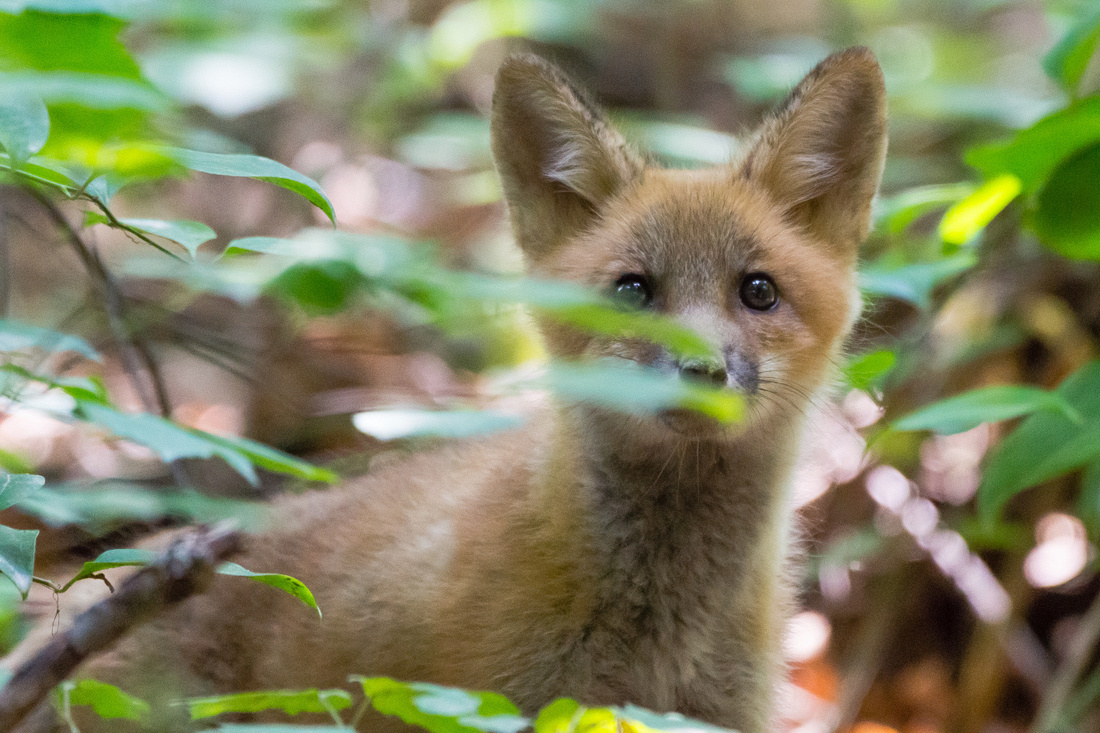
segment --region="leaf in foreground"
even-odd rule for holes
[[[519,709],[504,696],[491,692],[475,692],[425,683],[406,683],[383,677],[366,678],[354,675],[350,680],[361,683],[365,695],[375,709],[384,714],[397,716],[406,723],[419,726],[435,733],[516,733],[529,727],[531,721],[521,716]]]
[[[176,148],[164,148],[162,153],[192,170],[216,175],[251,178],[272,183],[301,195],[324,212],[335,226],[336,221],[333,206],[318,183],[298,172],[276,161],[255,155],[212,153]]]
[[[113,685],[90,679],[75,681],[62,682],[63,694],[67,696],[69,706],[79,705],[90,706],[101,719],[126,719],[140,722],[148,718],[150,705],[142,699],[132,696]]]
[[[6,509],[19,502],[44,485],[44,477],[28,474],[2,474],[0,478],[0,510]]]
[[[414,409],[367,410],[353,416],[353,423],[358,430],[379,440],[386,441],[400,438],[421,437],[464,438],[510,429],[523,421],[519,416],[491,411],[459,410],[445,412]]]
[[[32,583],[36,540],[39,530],[18,530],[0,524],[0,571],[12,581],[25,599]]]
[[[89,359],[99,361],[100,357],[97,351],[82,338],[35,326],[16,321],[0,319],[0,352],[22,351],[27,349],[38,348],[56,352],[73,351],[79,353]]]
[[[107,550],[91,561],[85,562],[81,570],[72,578],[62,586],[61,591],[63,592],[79,581],[90,577],[95,574],[107,569],[126,566],[145,566],[157,559],[157,553],[151,550],[135,549],[120,549]]]
[[[224,575],[245,577],[276,588],[285,592],[317,611],[319,617],[323,614],[318,606],[312,593],[302,581],[287,575],[274,573],[255,573],[235,563],[226,562],[218,567],[217,572]]]
[[[229,713],[255,713],[270,710],[280,710],[290,715],[296,715],[302,713],[325,713],[342,710],[351,706],[351,696],[347,691],[337,689],[323,690],[314,688],[303,690],[276,690],[238,693],[188,699],[187,703],[192,721]]]
[[[163,220],[139,218],[123,218],[118,220],[120,223],[149,235],[153,235],[176,242],[186,249],[193,260],[199,246],[217,237],[216,232],[204,223],[188,220]],[[85,217],[85,225],[96,224],[110,224],[110,220],[99,212],[88,212]]]
[[[893,423],[893,428],[902,431],[929,430],[945,435],[964,432],[987,422],[995,422],[1017,418],[1043,410],[1057,412],[1079,423],[1082,419],[1061,394],[1026,385],[997,385],[978,389],[933,403],[915,411]]]

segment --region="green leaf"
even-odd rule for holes
[[[853,357],[846,363],[843,369],[843,374],[845,381],[849,387],[866,391],[879,387],[884,379],[893,369],[897,360],[895,352],[887,349],[881,349]]]
[[[1013,419],[1042,410],[1053,411],[1080,423],[1082,419],[1061,394],[1026,385],[998,385],[978,389],[933,403],[915,411],[893,423],[893,428],[900,431],[931,430],[941,434],[953,434],[967,431],[983,423]]]
[[[647,728],[658,731],[682,732],[686,733],[690,732],[709,731],[715,733],[730,733],[725,729],[693,719],[677,713],[656,713],[632,704],[628,704],[620,708],[612,708],[624,719],[641,723]]]
[[[187,220],[161,220],[137,218],[124,218],[117,221],[148,234],[174,241],[184,247],[194,260],[198,246],[213,239],[217,236],[216,232],[208,226],[200,222]],[[85,227],[94,224],[110,224],[109,219],[99,212],[85,212]]]
[[[147,82],[103,74],[67,71],[19,71],[15,72],[0,72],[0,97],[35,97],[50,105],[61,104],[70,104],[93,110],[105,110],[128,109],[149,111],[160,110],[167,106],[167,98]]]
[[[264,723],[257,724],[219,724],[214,730],[226,733],[348,733],[349,729],[345,727],[325,726],[303,726],[286,724]]]
[[[892,297],[909,302],[921,308],[927,308],[930,304],[930,297],[933,290],[942,283],[972,268],[977,262],[977,254],[968,250],[964,250],[935,262],[895,266],[883,266],[876,263],[862,269],[859,273],[859,285],[862,292],[868,295]]]
[[[221,574],[249,578],[261,583],[268,585],[283,591],[296,598],[303,603],[317,611],[319,618],[322,614],[313,595],[307,586],[299,580],[287,575],[271,573],[257,573],[250,571],[235,563],[227,562],[218,567],[217,572]]]
[[[1031,223],[1043,244],[1058,254],[1072,259],[1100,261],[1100,186],[1095,185],[1100,178],[1100,143],[1084,149],[1069,158],[1056,168],[1038,195],[1036,209]]]
[[[1095,460],[1085,469],[1081,482],[1081,490],[1076,506],[1077,514],[1089,528],[1091,536],[1095,537],[1100,536],[1100,460]]]
[[[877,205],[875,213],[876,229],[885,228],[889,234],[899,234],[917,219],[932,210],[953,204],[972,194],[976,187],[968,182],[954,184],[928,185],[906,190],[883,200]]]
[[[534,733],[572,733],[576,728],[584,709],[575,700],[568,698],[561,698],[554,701],[540,710],[533,725]]]
[[[148,703],[121,690],[116,686],[90,679],[77,681],[66,680],[60,685],[67,694],[69,706],[80,705],[90,706],[101,719],[125,719],[141,722],[148,718],[150,710]]]
[[[458,410],[447,412],[411,409],[366,410],[353,416],[353,423],[358,430],[379,440],[386,441],[402,438],[419,437],[463,438],[511,429],[523,422],[519,416],[490,411]]]
[[[42,476],[23,474],[2,474],[0,478],[0,510],[6,509],[19,502],[43,486],[45,481]]]
[[[144,413],[122,413],[108,406],[80,400],[74,415],[104,428],[113,434],[150,448],[167,463],[184,458],[221,458],[252,484],[258,484],[258,478],[251,462],[242,453],[214,440],[202,432],[185,428],[158,416]]]
[[[1072,95],[1076,94],[1083,75],[1090,61],[1096,52],[1100,36],[1100,9],[1095,8],[1075,23],[1069,31],[1043,59],[1042,65],[1047,74]]]
[[[1100,361],[1092,361],[1067,378],[1055,391],[1084,419],[1078,422],[1062,412],[1044,410],[1030,416],[998,445],[987,460],[978,492],[979,517],[988,525],[995,522],[1006,503],[1019,492],[1081,467],[1100,457]]]
[[[351,695],[347,691],[337,689],[323,690],[314,688],[302,690],[277,690],[239,693],[187,699],[187,704],[193,721],[228,713],[255,713],[270,710],[280,710],[290,715],[296,715],[302,713],[324,713],[346,709],[352,705]]]
[[[16,165],[7,153],[0,153],[0,170],[13,172],[19,179],[32,181],[49,186],[69,196],[79,188],[79,184],[75,181],[71,172],[59,162],[40,156],[35,156],[29,161],[24,161]]]
[[[740,394],[729,390],[706,387],[682,380],[676,374],[667,374],[644,368],[626,360],[606,360],[596,363],[552,363],[541,381],[555,393],[570,400],[586,402],[628,412],[651,414],[674,408],[692,409],[723,423],[732,423],[741,419],[744,409],[744,401]]]
[[[95,574],[107,569],[126,566],[144,566],[149,564],[157,558],[157,553],[151,550],[135,549],[114,549],[103,552],[96,559],[84,563],[82,569],[72,578],[61,587],[62,593],[77,582],[88,578]]]
[[[39,530],[18,530],[0,524],[0,571],[12,581],[25,599],[32,583],[34,565],[35,545]]]
[[[1081,149],[1100,143],[1100,96],[1092,96],[1074,103],[1062,110],[1044,118],[1031,127],[1023,130],[1010,139],[972,148],[966,155],[967,163],[981,171],[988,180],[1004,174],[1011,174],[1020,179],[1024,192],[1032,193],[1040,189],[1064,160]]]
[[[98,352],[84,340],[78,337],[15,321],[0,319],[0,352],[10,352],[38,348],[56,352],[73,351],[79,353],[89,359],[99,361],[101,358]]]
[[[259,442],[241,436],[219,435],[208,433],[200,433],[204,439],[237,452],[249,459],[254,465],[273,472],[292,476],[307,481],[334,483],[341,479],[338,474],[328,469],[317,466]]]
[[[332,260],[317,260],[295,263],[286,269],[270,282],[268,290],[279,294],[299,304],[310,314],[331,314],[345,309],[354,296],[363,288],[366,282],[360,270],[351,262]]]
[[[0,97],[0,143],[13,161],[18,164],[40,151],[45,144],[49,134],[49,116],[45,105],[40,97],[28,94],[7,94]]]
[[[253,178],[259,180],[270,182],[299,194],[321,209],[335,225],[335,214],[331,203],[318,184],[313,180],[282,164],[267,158],[253,155],[212,153],[176,148],[167,148],[162,151],[170,157],[191,170],[217,175]]]
[[[367,678],[353,675],[351,681],[361,683],[364,693],[375,709],[384,714],[397,716],[406,723],[419,726],[435,733],[518,733],[530,726],[530,721],[521,716],[519,709],[502,695],[491,692],[474,692],[424,683],[406,683],[383,677]]]
[[[1012,174],[1003,174],[985,183],[972,193],[951,207],[945,214],[939,226],[939,233],[942,240],[948,244],[961,245],[971,240],[983,229],[1010,203],[1020,194],[1022,187],[1020,180]]]

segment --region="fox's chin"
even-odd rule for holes
[[[731,424],[721,422],[711,417],[692,410],[678,408],[662,411],[657,417],[658,421],[666,428],[677,436],[691,440],[715,440],[720,441],[736,438],[744,432],[746,426],[744,421]]]

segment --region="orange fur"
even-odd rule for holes
[[[325,613],[323,622],[278,592],[228,578],[134,636],[90,671],[117,679],[149,678],[151,668],[176,675],[191,692],[344,684],[348,673],[379,674],[503,691],[529,714],[560,695],[595,704],[634,703],[658,710],[673,710],[749,733],[768,730],[787,598],[783,570],[791,525],[788,485],[807,409],[827,385],[831,363],[858,312],[854,265],[882,168],[885,143],[884,91],[878,65],[867,50],[855,49],[828,58],[808,76],[732,165],[701,171],[666,170],[644,163],[594,107],[551,66],[531,56],[512,57],[501,66],[493,112],[493,147],[517,238],[533,275],[566,279],[608,291],[628,272],[647,276],[654,309],[689,325],[718,346],[725,362],[708,367],[745,395],[749,408],[746,422],[728,429],[695,415],[631,416],[583,405],[555,405],[517,431],[411,458],[333,491],[283,500],[278,529],[253,539],[242,563],[254,570],[291,573],[311,587]],[[647,342],[587,335],[546,322],[542,328],[553,355],[620,357],[671,371],[676,357]],[[770,312],[752,311],[738,299],[742,279],[758,271],[772,276],[781,298]]]

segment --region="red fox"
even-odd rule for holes
[[[706,170],[667,170],[649,163],[629,146],[598,109],[553,66],[531,55],[511,56],[498,70],[492,115],[492,146],[516,238],[533,276],[568,280],[608,292],[623,304],[671,316],[717,345],[718,358],[685,361],[649,342],[580,333],[548,322],[541,325],[550,352],[557,357],[614,357],[740,392],[746,401],[746,419],[732,428],[685,410],[640,417],[585,404],[557,404],[513,432],[416,456],[341,487],[281,501],[279,529],[252,538],[240,562],[252,570],[293,574],[310,586],[325,614],[322,622],[278,591],[225,579],[137,632],[85,672],[133,687],[159,669],[195,692],[346,685],[348,674],[382,675],[503,692],[529,714],[561,695],[589,704],[636,704],[751,733],[771,730],[788,591],[783,579],[792,521],[788,490],[809,404],[829,386],[833,364],[861,307],[855,280],[858,245],[866,234],[886,147],[885,92],[880,68],[869,50],[857,48],[830,56],[812,70],[729,164]]]

